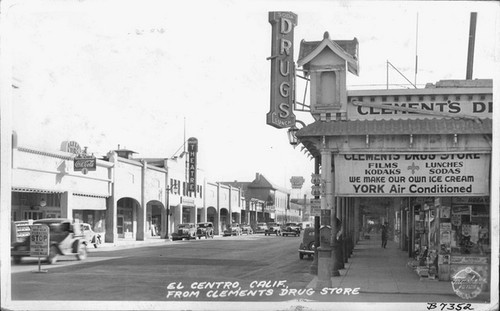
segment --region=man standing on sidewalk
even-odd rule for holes
[[[382,227],[382,247],[385,248],[386,248],[388,236],[388,224],[386,221]]]

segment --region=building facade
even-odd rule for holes
[[[345,41],[331,40],[326,33],[322,41],[302,41],[298,64],[311,79],[310,109],[315,121],[298,130],[297,137],[319,164],[321,177],[321,222],[332,226],[333,236],[339,231],[345,242],[331,256],[342,253],[341,264],[347,261],[354,244],[359,238],[359,198],[391,198],[393,203],[391,215],[382,218],[396,231],[403,250],[408,251],[410,257],[420,255],[423,259],[421,270],[442,280],[448,280],[466,266],[472,267],[485,280],[489,280],[488,266],[491,261],[489,245],[491,208],[489,204],[492,139],[492,80],[443,80],[420,89],[347,91],[345,83],[347,72],[358,74],[357,40]],[[333,247],[338,247],[332,238],[329,244]],[[333,222],[336,216],[340,221]]]

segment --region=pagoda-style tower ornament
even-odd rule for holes
[[[357,75],[359,70],[358,59],[358,42],[356,38],[352,40],[330,40],[328,32],[325,31],[323,41],[318,41],[308,42],[303,40],[301,41],[299,57],[297,65],[303,68],[305,75],[310,76],[311,84],[310,101],[311,113],[316,120],[328,121],[335,120],[346,120],[347,100],[346,79],[347,71]]]

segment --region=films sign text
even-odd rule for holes
[[[478,196],[489,195],[489,173],[490,155],[476,153],[474,154],[341,154],[335,156],[335,191],[338,195],[349,196],[470,196]]]

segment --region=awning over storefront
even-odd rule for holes
[[[437,134],[492,134],[492,119],[479,119],[475,120],[465,119],[452,119],[434,118],[432,119],[408,120],[368,120],[330,121],[331,122],[317,121],[299,130],[297,133],[298,138],[314,136],[332,136],[355,135],[407,135],[412,134],[416,135]]]
[[[106,197],[102,196],[87,195],[73,194],[72,200],[71,202],[73,211],[74,210],[106,210]]]
[[[34,193],[64,193],[64,191],[60,190],[56,190],[38,189],[31,188],[17,187],[12,187],[12,192]]]

